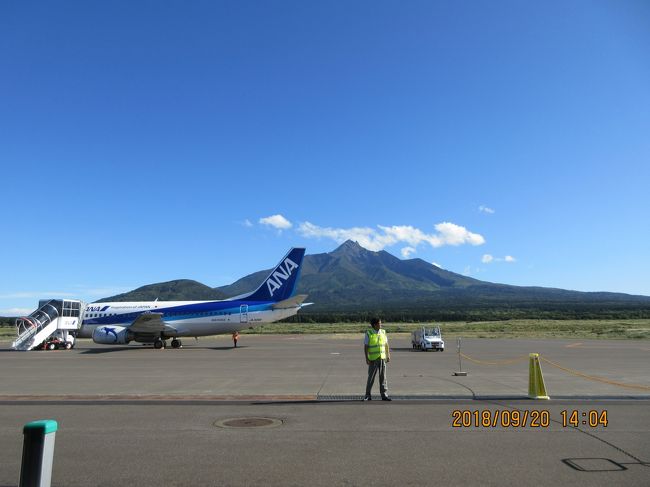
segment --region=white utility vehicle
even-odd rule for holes
[[[444,342],[442,338],[440,328],[438,327],[423,327],[412,332],[411,337],[412,345],[413,349],[418,349],[424,351],[430,350],[440,351],[444,351]]]

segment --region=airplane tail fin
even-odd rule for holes
[[[258,288],[248,295],[240,297],[248,300],[259,301],[282,301],[291,297],[294,293],[300,273],[305,252],[305,248],[292,248],[289,252],[271,272],[270,274]]]

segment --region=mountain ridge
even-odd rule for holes
[[[532,316],[536,311],[561,310],[588,310],[591,314],[603,310],[638,310],[650,317],[650,297],[610,292],[585,292],[535,286],[516,286],[483,281],[442,269],[419,258],[402,260],[385,251],[370,251],[350,239],[331,252],[306,255],[301,270],[301,276],[296,292],[309,295],[309,301],[316,303],[300,313],[304,315],[316,315],[324,313],[368,313],[374,310],[397,310],[408,315],[434,315],[444,309],[459,317],[466,310],[497,310],[501,313],[516,311],[516,316]],[[255,290],[272,271],[268,269],[249,274],[228,285],[212,288],[196,281],[185,279],[147,285],[130,292],[100,300],[104,301],[168,300],[200,300],[223,299]]]

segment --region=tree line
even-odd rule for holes
[[[603,309],[598,307],[583,306],[568,308],[484,308],[409,310],[384,309],[348,311],[332,311],[312,312],[302,311],[297,315],[282,321],[297,323],[344,323],[367,322],[373,317],[378,317],[385,321],[396,323],[424,323],[434,321],[452,322],[457,321],[501,321],[517,319],[581,320],[600,319],[650,319],[650,308],[618,308]]]
[[[434,321],[452,322],[457,321],[501,321],[517,319],[587,320],[594,319],[650,319],[650,307],[640,306],[620,306],[612,305],[605,307],[589,304],[569,306],[489,307],[475,307],[469,306],[444,308],[434,307],[422,309],[397,308],[353,309],[324,310],[316,312],[304,311],[282,321],[292,323],[364,323],[376,316],[385,321],[396,323],[424,323]],[[15,326],[15,317],[0,317],[0,326],[4,327]]]
[[[5,326],[14,326],[15,324],[15,318],[11,317],[10,318],[4,317],[0,317],[0,326],[4,327]]]

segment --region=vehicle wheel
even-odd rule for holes
[[[68,342],[66,342],[64,346],[65,349],[68,350],[72,349],[72,343]]]
[[[182,347],[182,343],[180,340],[174,339],[171,342],[171,347],[175,349],[180,348]]]
[[[47,345],[47,349],[50,350],[55,350],[57,348],[55,343],[48,343]]]
[[[164,345],[162,340],[159,339],[155,341],[153,345],[155,349],[159,349],[163,348],[163,344]]]

